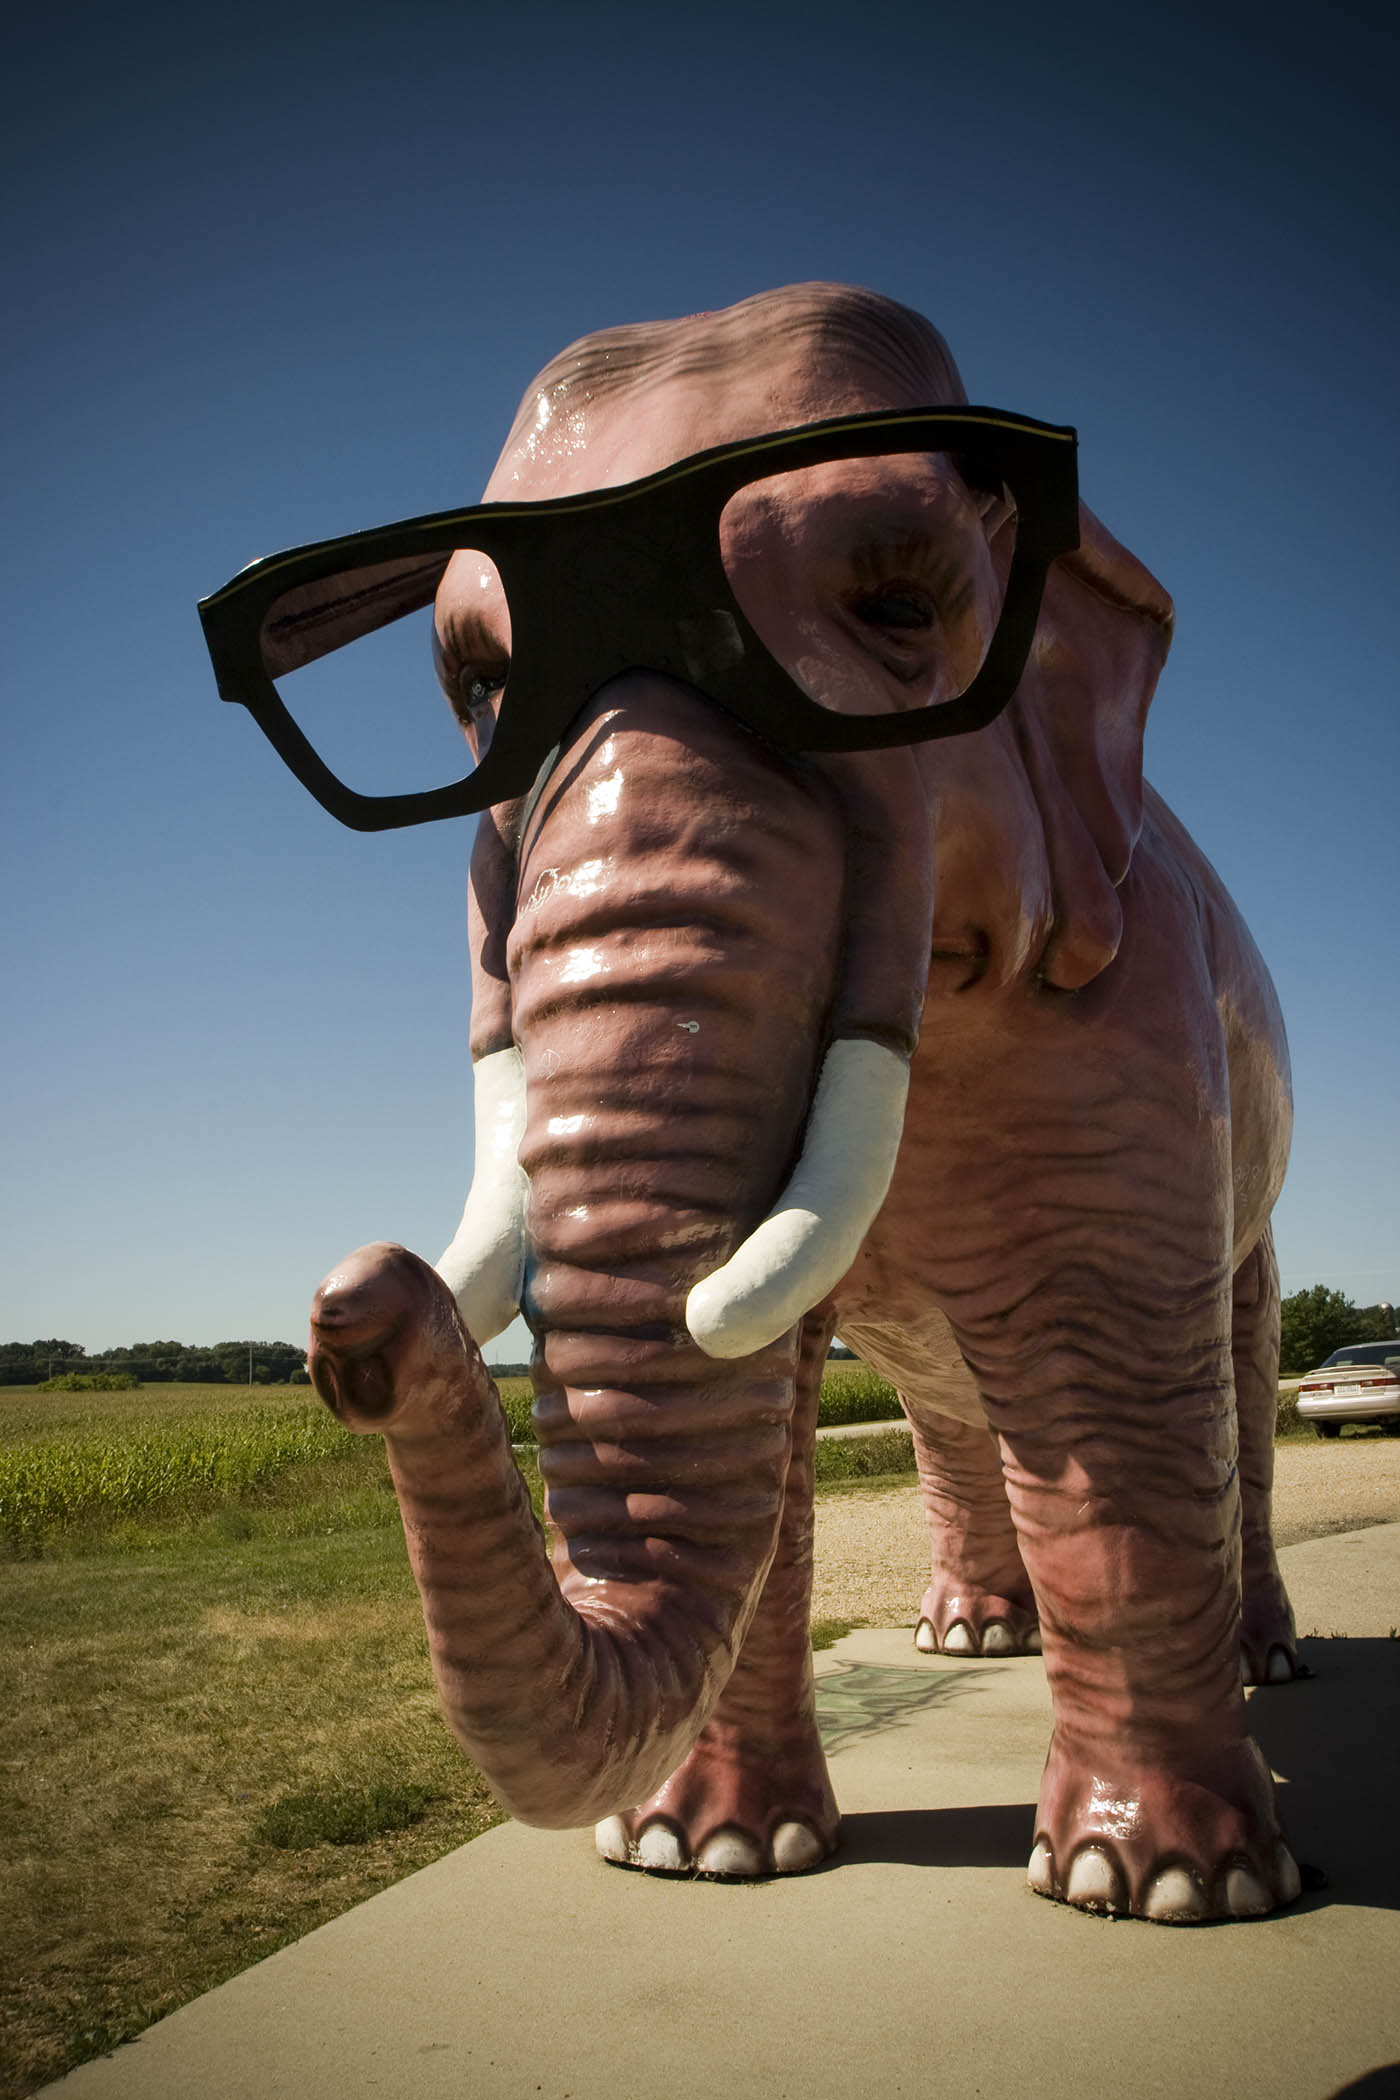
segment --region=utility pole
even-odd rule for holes
[[[253,1383],[253,1351],[251,1343],[249,1344],[248,1367],[248,1383],[250,1390]]]

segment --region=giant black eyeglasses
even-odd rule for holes
[[[370,832],[468,814],[526,792],[574,717],[606,682],[633,667],[682,677],[768,742],[787,753],[869,750],[963,733],[989,724],[1014,694],[1031,647],[1049,564],[1078,545],[1075,431],[983,407],[843,417],[703,451],[631,484],[539,502],[499,502],[428,516],[267,557],[250,566],[198,607],[221,697],[247,707],[285,763],[328,812],[350,827]],[[752,483],[837,461],[945,453],[973,486],[1005,489],[1015,512],[1015,544],[997,621],[978,666],[952,698],[888,713],[842,713],[822,704],[768,648],[739,603],[722,555],[720,524],[727,503]],[[498,572],[510,612],[512,644],[496,725],[480,763],[465,776],[407,793],[362,793],[338,778],[299,722],[290,690],[303,669],[430,606],[454,551],[483,554]],[[424,646],[422,685],[433,681]]]

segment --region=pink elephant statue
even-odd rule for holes
[[[460,1229],[435,1269],[399,1247],[362,1248],[328,1276],[313,1307],[313,1380],[344,1423],[384,1435],[448,1721],[512,1815],[554,1827],[593,1822],[604,1857],[646,1869],[739,1877],[803,1871],[836,1849],[840,1823],[816,1725],[808,1624],[816,1400],[833,1331],[894,1383],[911,1422],[933,1553],[915,1645],[957,1654],[1043,1653],[1055,1714],[1028,1875],[1035,1891],[1082,1908],[1174,1922],[1267,1913],[1299,1892],[1266,1765],[1248,1732],[1243,1683],[1293,1675],[1294,1631],[1269,1532],[1280,1301],[1269,1225],[1291,1127],[1287,1054],[1277,1001],[1256,949],[1213,869],[1141,775],[1143,724],[1173,624],[1167,594],[1085,508],[1057,542],[984,725],[901,742],[902,724],[979,693],[1023,585],[1035,507],[998,462],[1070,436],[970,408],[946,345],[923,318],[870,292],[817,283],[680,320],[604,331],[568,348],[532,385],[485,494],[499,537],[415,567],[409,527],[362,574],[390,617],[433,598],[438,670],[492,795],[473,854],[469,916],[478,1163]],[[546,1535],[534,1521],[481,1345],[522,1309],[531,1327]],[[312,578],[262,616],[260,665],[270,679],[312,653],[292,632],[321,619]],[[543,503],[579,552],[511,571],[514,522]],[[613,490],[672,504],[595,554]],[[718,460],[734,485],[698,540],[686,522]],[[625,640],[585,679],[567,650],[596,611],[599,651]],[[511,681],[551,727],[527,763]],[[264,709],[264,727],[330,808],[331,790]],[[909,418],[934,410],[951,441],[912,452]],[[793,690],[819,728],[780,728]],[[775,443],[816,425],[834,452]],[[904,431],[903,450],[856,444],[861,432]],[[249,700],[227,644],[221,689]]]

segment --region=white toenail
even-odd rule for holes
[[[1207,1905],[1201,1890],[1192,1875],[1182,1867],[1174,1867],[1165,1870],[1154,1878],[1143,1904],[1144,1916],[1159,1922],[1188,1922],[1207,1916]]]
[[[1268,1893],[1256,1875],[1248,1868],[1236,1866],[1229,1871],[1226,1884],[1226,1905],[1231,1915],[1239,1917],[1263,1914],[1273,1907]]]
[[[594,1835],[596,1849],[603,1857],[614,1861],[626,1863],[630,1861],[630,1846],[625,1825],[621,1816],[613,1815],[599,1822],[595,1827]]]
[[[792,1820],[779,1825],[773,1839],[773,1859],[776,1870],[782,1874],[800,1873],[812,1866],[823,1856],[823,1847],[817,1835],[806,1825]]]
[[[641,1866],[658,1871],[681,1871],[688,1863],[678,1837],[666,1824],[657,1822],[650,1825],[641,1833],[637,1847],[637,1861]]]
[[[1071,1867],[1066,1888],[1066,1900],[1082,1907],[1113,1909],[1122,1907],[1118,1878],[1113,1866],[1103,1852],[1093,1847],[1087,1847],[1076,1856]]]
[[[694,1863],[700,1872],[733,1878],[752,1878],[762,1873],[762,1863],[758,1848],[751,1839],[736,1832],[720,1831],[707,1841]]]
[[[1301,1891],[1301,1879],[1298,1867],[1288,1847],[1280,1842],[1275,1853],[1275,1880],[1280,1903],[1288,1903],[1294,1900]]]

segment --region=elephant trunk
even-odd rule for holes
[[[722,1268],[703,1277],[688,1295],[686,1317],[690,1333],[710,1355],[740,1356],[772,1340],[834,1289],[852,1263],[889,1187],[902,1133],[911,1059],[917,1043],[928,970],[933,904],[928,803],[919,771],[904,750],[818,761],[839,807],[845,852],[844,953],[831,1033],[797,1168],[771,1211]]]
[[[653,1791],[683,1758],[725,1686],[774,1549],[788,1452],[794,1348],[770,1350],[738,1387],[716,1393],[701,1374],[689,1387],[633,1378],[630,1392],[554,1393],[541,1402],[555,1569],[533,1516],[494,1384],[436,1271],[399,1246],[362,1248],[324,1281],[313,1309],[311,1364],[316,1389],[349,1428],[383,1432],[442,1705],[451,1729],[509,1811],[523,1821],[560,1828],[597,1821]],[[639,1369],[683,1371],[684,1365],[649,1364],[639,1351]]]
[[[843,952],[826,1053],[797,1169],[769,1212],[721,1267],[702,1274],[686,1300],[686,1323],[691,1336],[711,1357],[738,1357],[770,1343],[831,1292],[849,1267],[885,1196],[896,1159],[926,983],[933,907],[928,801],[920,773],[903,751],[815,761],[839,809],[845,869]],[[469,915],[474,977],[472,1051],[475,1061],[476,1172],[459,1228],[437,1264],[471,1332],[483,1343],[501,1331],[519,1310],[525,1265],[527,1184],[517,1159],[525,1112],[525,1075],[515,1035],[505,931],[519,886],[514,839],[521,825],[521,804],[510,804],[483,821],[474,851]],[[551,866],[541,879],[550,895],[561,875]],[[595,863],[588,861],[586,882],[596,882]]]
[[[840,999],[847,856],[839,801],[817,771],[797,772],[712,709],[663,682],[634,677],[616,682],[583,722],[526,832],[508,958],[514,1036],[524,1083],[525,1309],[537,1336],[535,1413],[554,1571],[529,1514],[488,1379],[439,1279],[400,1250],[329,1279],[317,1311],[317,1385],[354,1426],[384,1428],[444,1704],[455,1731],[510,1809],[525,1820],[558,1825],[600,1820],[652,1792],[685,1756],[729,1676],[775,1549],[789,1452],[796,1332],[721,1361],[699,1349],[685,1328],[686,1297],[762,1220],[796,1161],[826,1030]],[[375,1309],[386,1289],[400,1312]]]

